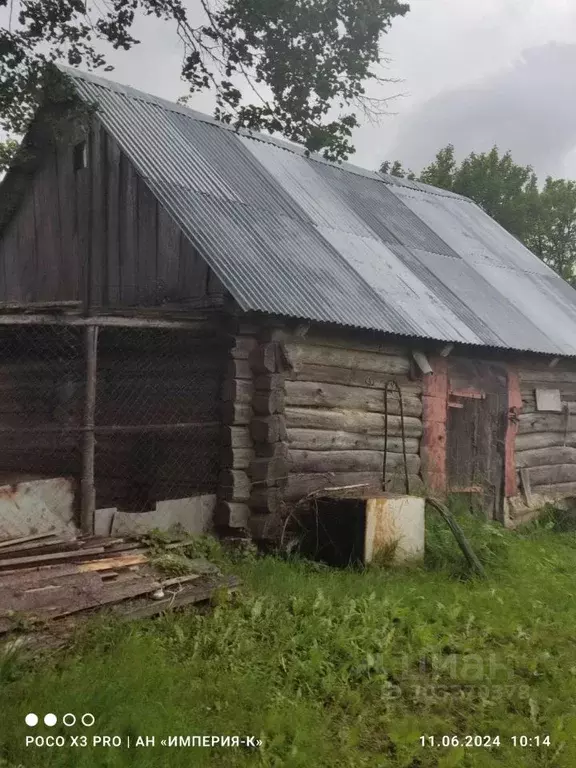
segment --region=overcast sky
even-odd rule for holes
[[[576,0],[410,0],[411,10],[406,17],[394,20],[390,33],[383,38],[382,49],[392,59],[388,69],[390,77],[403,79],[401,83],[380,86],[371,95],[386,97],[399,93],[405,94],[388,105],[392,114],[376,125],[364,124],[355,135],[357,151],[350,161],[368,168],[376,168],[383,159],[400,159],[416,171],[432,159],[437,149],[452,141],[459,153],[488,149],[496,142],[503,149],[511,148],[519,161],[533,164],[541,175],[576,175]],[[141,21],[137,30],[143,43],[131,52],[114,54],[115,71],[106,76],[173,100],[185,91],[177,75],[181,58],[173,29],[155,19]],[[204,93],[196,97],[192,106],[210,113],[214,101]],[[188,6],[196,17],[200,0],[189,0]]]
[[[488,149],[496,142],[503,149],[511,148],[519,161],[533,164],[539,173],[576,177],[576,0],[412,0],[408,16],[395,20],[381,47],[391,60],[388,70],[391,78],[400,78],[402,83],[379,86],[371,95],[385,96],[404,94],[389,105],[392,114],[376,125],[364,124],[355,135],[357,152],[350,161],[368,168],[376,168],[384,158],[398,158],[416,171],[432,159],[437,149],[452,141],[460,154]],[[154,19],[138,27],[144,44],[132,52],[116,56],[117,69],[109,76],[173,100],[184,91],[177,75],[180,57],[172,31]],[[213,101],[206,95],[197,96],[193,105],[202,111],[211,111]],[[190,0],[191,11],[200,0]]]

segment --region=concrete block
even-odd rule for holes
[[[364,562],[369,563],[377,559],[379,553],[393,553],[392,564],[416,562],[423,560],[425,545],[425,498],[407,496],[392,496],[367,499],[365,518],[365,541]]]
[[[34,480],[29,480],[0,487],[0,540],[22,537],[38,534],[53,534],[61,536],[73,536],[78,532],[74,523],[74,495],[72,481],[66,478],[45,478]]]
[[[110,536],[112,530],[114,517],[117,513],[117,508],[107,508],[105,509],[100,509],[95,511],[94,522],[94,534],[98,536]]]
[[[140,535],[154,529],[167,530],[176,525],[192,535],[198,535],[212,531],[216,499],[216,495],[202,495],[188,498],[157,502],[156,509],[142,513],[117,511],[114,516],[112,526],[111,535]]]

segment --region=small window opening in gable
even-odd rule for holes
[[[87,141],[81,141],[74,146],[73,156],[74,170],[76,172],[82,169],[87,168],[88,163]]]

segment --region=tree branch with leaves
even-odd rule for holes
[[[46,64],[60,62],[92,70],[111,70],[106,60],[106,48],[129,50],[140,44],[133,31],[138,14],[144,14],[174,24],[183,52],[181,75],[191,94],[212,89],[216,97],[216,118],[237,127],[279,134],[333,160],[345,159],[354,151],[351,141],[352,132],[359,124],[358,111],[377,112],[373,98],[366,95],[367,83],[380,78],[377,69],[383,62],[379,43],[395,17],[406,15],[410,7],[399,0],[222,0],[201,0],[205,22],[193,25],[183,0],[0,0],[0,6],[12,6],[11,23],[0,32],[0,118],[5,129],[22,134],[41,98]]]

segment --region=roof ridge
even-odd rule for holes
[[[234,128],[192,109],[94,75],[63,68],[83,102],[99,105],[99,116],[155,196],[243,309],[420,338],[471,345],[576,356],[576,293],[514,238],[472,201],[416,181],[387,176],[346,163],[332,163],[314,154],[307,157],[305,149],[274,137]]]
[[[288,140],[241,128],[237,129],[212,117],[207,114],[164,98],[95,74],[82,71],[62,64],[57,64],[58,69],[73,79],[86,80],[96,85],[149,104],[155,104],[162,108],[223,130],[227,130],[249,139],[269,144],[309,160],[327,165],[337,170],[344,171],[390,185],[422,190],[434,195],[472,202],[469,198],[446,190],[419,182],[414,182],[367,169],[346,161],[338,162],[330,161],[316,153],[306,154],[305,148]]]

